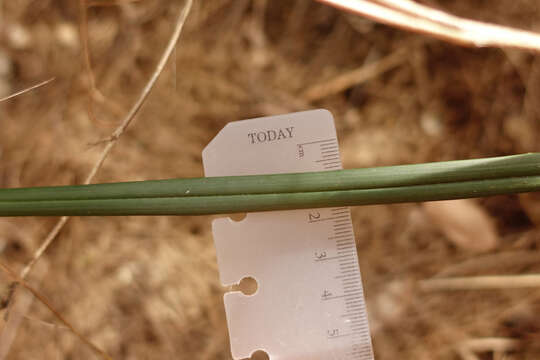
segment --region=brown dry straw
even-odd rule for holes
[[[192,6],[194,0],[187,0],[178,17],[171,37],[155,69],[147,83],[142,90],[137,100],[120,124],[111,135],[102,151],[98,160],[94,165],[85,180],[83,184],[90,184],[94,178],[117,141],[134,119],[151,92],[155,84],[174,50],[175,49]],[[29,273],[57,236],[69,219],[67,216],[62,216],[45,238],[40,246],[35,252],[32,258],[22,270],[15,283],[21,284],[28,289],[51,309],[55,315],[71,329],[78,337],[97,351],[102,353],[101,351],[73,329],[46,301],[40,297],[39,293],[25,283],[24,280]],[[55,79],[50,79],[22,91],[9,96],[1,101],[6,100],[22,94],[49,83]],[[11,291],[5,304],[9,304],[13,291]],[[90,70],[90,65],[88,61],[87,65]],[[105,358],[109,357],[103,353]],[[91,91],[93,92],[94,89],[93,85]]]
[[[101,167],[105,160],[117,141],[134,119],[149,95],[172,53],[175,48],[190,10],[192,6],[193,0],[187,0],[185,5],[178,18],[175,28],[167,46],[162,55],[151,77],[137,100],[121,123],[111,135],[105,147],[102,151],[98,160],[93,167],[83,184],[90,184]],[[35,264],[47,249],[70,217],[63,216],[57,223],[34,254],[34,256],[21,272],[21,278],[25,278]]]
[[[462,18],[422,5],[410,0],[316,0],[344,10],[367,17],[376,21],[407,30],[418,32],[463,45],[479,47],[508,47],[540,51],[540,34]]]
[[[65,319],[50,303],[49,301],[34,288],[18,275],[4,264],[0,263],[0,269],[10,276],[16,284],[20,284],[26,289],[52,312],[55,317],[63,324],[84,343],[90,347],[95,353],[101,357],[106,360],[113,360],[110,356],[97,346],[90,341],[72,326],[70,322]]]

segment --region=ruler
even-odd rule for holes
[[[233,359],[248,359],[255,351],[265,351],[272,360],[373,359],[373,355],[350,211],[347,207],[332,208],[249,213],[241,222],[226,218],[215,219],[212,225],[221,282],[225,285],[238,284],[243,278],[250,277],[257,281],[257,290],[252,296],[236,291],[226,293],[224,299]],[[229,123],[209,144],[203,151],[203,161],[206,176],[248,175],[333,170],[342,168],[333,116],[324,109],[297,113],[246,120]]]

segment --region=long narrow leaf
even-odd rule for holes
[[[126,215],[194,215],[279,210],[307,208],[331,207],[424,201],[465,198],[534,191],[540,191],[540,176],[523,177],[410,186],[369,189],[315,192],[238,195],[124,199],[68,200],[0,202],[0,216],[57,216],[62,215],[87,216],[96,215],[103,216]]]
[[[75,200],[141,198],[210,196],[257,194],[296,193],[369,189],[433,184],[540,175],[540,153],[532,153],[517,155],[491,158],[381,167],[323,172],[250,176],[195,178],[84,185],[47,187],[0,189],[0,202],[59,200]]]

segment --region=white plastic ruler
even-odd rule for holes
[[[256,350],[266,351],[271,360],[284,360],[373,359],[372,350],[350,211],[347,207],[249,213],[244,220],[236,222],[228,218],[220,218],[212,222],[221,282],[225,285],[238,284],[245,276],[257,279],[258,287],[256,294],[246,295],[238,291],[226,293],[224,299],[233,359],[249,358]],[[205,176],[247,175],[315,171],[342,169],[333,116],[325,109],[233,122],[228,124],[210,143],[203,152]]]

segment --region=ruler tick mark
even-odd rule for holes
[[[358,274],[341,275],[339,275],[335,277],[336,279],[347,278],[357,277],[360,278],[360,274],[356,273]]]
[[[329,240],[335,239],[336,241],[337,242],[342,241],[346,241],[353,240],[353,235],[340,235],[338,236],[328,237]]]
[[[343,280],[342,285],[343,287],[350,286],[355,286],[359,287],[360,290],[362,290],[362,284],[360,280],[361,279],[354,279],[351,281],[350,279],[349,282],[345,282],[345,280]]]
[[[337,221],[343,218],[343,216],[334,216],[327,218],[323,218],[314,220],[310,220],[307,222],[311,223],[324,221],[335,220]]]
[[[336,240],[335,242],[337,246],[339,246],[349,244],[355,244],[355,243],[354,239],[350,238],[346,238],[341,240]]]
[[[338,239],[336,239],[336,244],[337,244],[343,243],[350,242],[354,243],[354,238],[351,236],[343,236]]]
[[[327,139],[323,140],[315,141],[303,143],[296,144],[299,146],[314,144],[318,143],[322,143],[337,142],[337,139]]]
[[[340,159],[335,157],[334,158],[326,159],[325,160],[323,155],[323,159],[314,161],[317,162],[325,162],[325,164],[325,165],[330,164],[334,164],[332,163],[326,163],[327,162],[332,160],[336,160]]]

